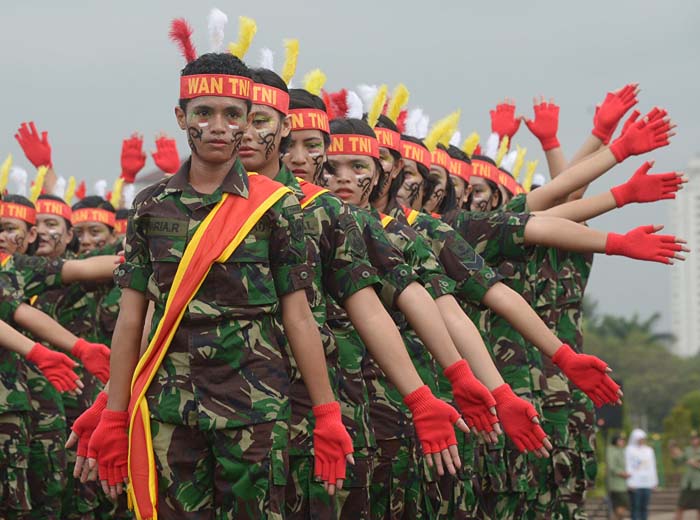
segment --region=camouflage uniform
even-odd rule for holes
[[[379,279],[369,261],[360,231],[349,207],[336,197],[324,192],[303,208],[305,235],[310,244],[309,250],[319,253],[320,262],[310,259],[314,268],[314,285],[307,288],[307,296],[323,340],[330,381],[333,388],[337,389],[343,384],[338,374],[338,351],[333,333],[327,323],[327,296],[341,303],[348,297],[362,289],[379,283]],[[313,417],[309,395],[296,367],[292,364],[290,440],[289,450],[290,472],[286,493],[286,512],[288,518],[331,518],[337,516],[360,520],[365,512],[369,516],[369,486],[373,461],[367,446],[359,446],[355,456],[356,465],[349,466],[343,489],[336,492],[335,503],[320,483],[315,481],[313,473],[314,467],[312,434],[313,430]],[[300,185],[284,165],[274,180],[289,186],[300,200],[304,198]]]
[[[51,431],[51,423],[37,424],[37,414],[58,407],[58,413],[51,416],[51,421],[60,423],[62,419],[59,394],[38,371],[35,366],[8,350],[0,349],[0,444],[2,448],[0,463],[0,499],[2,517],[55,518],[60,517],[60,495],[62,476],[65,472],[63,444],[56,446],[54,456],[33,458],[37,451],[44,454],[43,443],[55,444],[53,437],[38,431],[47,428]],[[0,319],[12,324],[14,314],[21,303],[37,295],[60,286],[63,261],[38,258],[21,255],[7,256],[0,270]],[[37,432],[30,437],[32,422]],[[38,476],[39,462],[42,475]]]
[[[450,225],[424,213],[418,213],[412,226],[428,243],[448,276],[456,282],[455,295],[463,308],[472,307],[471,311],[477,308],[487,291],[501,278]],[[440,487],[443,500],[439,517],[444,518],[471,518],[475,514],[476,496],[473,489],[476,437],[465,434],[457,429],[456,431],[462,466],[457,479],[447,474],[440,479]],[[442,371],[438,371],[438,396],[450,403],[453,399],[451,386]],[[403,209],[395,204],[388,207],[388,213],[408,225]],[[479,326],[478,320],[475,324]]]
[[[308,287],[313,281],[313,268],[307,264],[303,219],[297,198],[288,193],[268,209],[226,263],[215,263],[186,310],[165,357],[145,395],[150,410],[156,468],[159,476],[158,497],[159,516],[166,518],[201,515],[243,518],[283,518],[288,465],[287,448],[289,415],[289,363],[278,317],[280,296]],[[198,194],[188,182],[189,159],[175,175],[146,189],[137,196],[127,232],[126,262],[118,267],[115,278],[120,287],[138,290],[155,302],[151,337],[163,314],[165,302],[186,245],[204,219],[226,191],[233,196],[248,197],[248,176],[238,159],[213,194]]]

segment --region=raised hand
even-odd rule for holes
[[[608,144],[620,120],[629,109],[637,103],[637,96],[639,88],[637,83],[632,83],[615,92],[608,92],[605,99],[602,104],[598,105],[594,117],[594,126],[592,134],[602,141],[603,143]]]
[[[621,404],[622,393],[619,386],[609,376],[610,369],[607,364],[595,356],[575,353],[569,345],[562,344],[552,357],[552,361],[561,369],[563,373],[591,399],[598,408],[606,404]]]
[[[662,226],[647,225],[636,228],[623,235],[612,233],[608,233],[606,241],[605,253],[609,255],[625,256],[631,258],[668,264],[673,264],[672,259],[685,260],[684,256],[679,253],[680,251],[689,252],[688,248],[683,245],[685,241],[672,235],[660,235],[654,234],[664,228]]]
[[[506,98],[503,103],[498,104],[495,110],[490,110],[492,132],[497,133],[501,139],[507,135],[512,143],[513,137],[520,127],[521,119],[515,117],[515,105],[513,101],[507,98]]]
[[[163,134],[159,134],[156,139],[156,151],[151,153],[155,163],[161,170],[167,173],[172,174],[176,173],[180,166],[180,160],[176,145],[176,141]]]
[[[52,166],[51,155],[51,147],[48,141],[48,135],[46,131],[42,132],[40,136],[33,121],[28,124],[23,122],[14,137],[23,150],[27,159],[37,168],[44,166],[49,168]]]
[[[143,145],[143,137],[137,133],[133,133],[129,139],[123,140],[121,155],[121,166],[122,170],[121,177],[127,183],[133,183],[135,179],[136,174],[145,166],[146,156],[142,149]]]
[[[467,425],[454,408],[446,403],[434,397],[429,388],[424,385],[406,396],[404,402],[410,410],[413,416],[414,426],[428,464],[431,468],[435,464],[439,475],[444,475],[443,460],[450,474],[456,474],[456,468],[461,467],[454,428],[455,425],[464,432],[469,432]]]
[[[522,118],[531,132],[541,143],[544,152],[552,149],[560,147],[557,135],[559,119],[559,106],[555,104],[552,99],[548,104],[542,96],[538,102],[536,97],[533,101],[533,106],[535,118],[533,120]]]
[[[665,110],[654,108],[641,120],[633,120],[627,126],[626,131],[609,146],[618,163],[633,155],[639,155],[669,144],[669,138],[676,134],[670,131],[676,126],[671,123]]]
[[[496,407],[500,421],[506,434],[521,452],[529,451],[540,457],[547,457],[552,446],[543,430],[539,424],[538,415],[532,404],[517,396],[508,384],[504,384],[493,390],[492,394],[496,401]]]
[[[329,495],[334,495],[336,487],[341,490],[346,474],[346,462],[354,463],[352,441],[342,422],[339,402],[332,402],[312,407],[316,422],[313,434],[315,461],[314,475],[322,480]]]
[[[649,175],[648,172],[654,163],[649,161],[643,164],[627,182],[611,189],[618,208],[633,202],[639,203],[652,202],[667,199],[675,199],[675,193],[681,189],[683,184],[688,181],[680,173],[672,172]]]

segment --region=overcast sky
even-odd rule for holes
[[[87,180],[89,186],[102,177],[111,183],[118,175],[121,140],[135,130],[144,133],[147,149],[153,149],[153,137],[160,129],[177,136],[181,155],[187,153],[186,142],[176,126],[173,111],[178,93],[178,75],[184,61],[167,37],[170,19],[184,15],[195,28],[194,41],[200,53],[207,51],[206,18],[210,7],[218,7],[230,16],[226,39],[236,39],[238,14],[255,18],[259,30],[245,61],[256,63],[262,46],[274,49],[278,69],[283,63],[283,38],[295,37],[301,40],[297,83],[308,70],[319,67],[328,74],[330,90],[366,83],[406,83],[411,92],[410,106],[421,106],[435,119],[461,107],[463,136],[476,129],[484,138],[490,130],[488,112],[505,95],[516,99],[519,113],[530,115],[533,95],[552,96],[561,107],[559,137],[568,158],[590,132],[594,107],[608,91],[635,80],[642,85],[639,107],[644,113],[654,105],[665,106],[680,128],[670,147],[648,155],[656,160],[655,171],[681,170],[700,149],[700,105],[696,99],[700,93],[700,3],[695,0],[664,2],[645,0],[569,2],[551,1],[399,1],[355,0],[351,2],[269,1],[217,3],[186,1],[55,2],[26,0],[2,5],[2,105],[0,155],[12,152],[18,164],[30,168],[12,136],[22,121],[34,120],[41,131],[48,129],[57,173]],[[670,285],[669,267],[598,256],[588,291],[603,312],[647,316],[656,311],[663,313],[662,327],[669,327]],[[643,223],[668,223],[669,202],[622,209],[592,222],[592,227],[623,232]],[[632,158],[593,185],[588,193],[596,194],[626,180],[645,159]],[[529,148],[528,159],[538,158],[545,164],[539,145],[523,124],[514,141]]]

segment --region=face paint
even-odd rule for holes
[[[26,240],[28,231],[25,224],[14,219],[3,219],[0,223],[0,251],[9,254],[19,253],[24,254],[28,246]]]
[[[86,222],[75,226],[74,231],[78,239],[79,245],[79,254],[88,253],[112,244],[116,241],[116,237],[109,227],[101,223],[91,222]]]
[[[372,189],[376,183],[377,177],[373,160],[367,156],[344,155],[334,155],[328,161],[329,171],[333,173],[329,181],[329,186],[332,191],[346,202],[363,207],[367,206]]]

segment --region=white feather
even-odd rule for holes
[[[373,104],[379,89],[376,85],[361,84],[357,86],[357,92],[362,100],[364,106],[370,108]]]
[[[535,173],[533,176],[532,182],[532,186],[542,186],[546,184],[546,179],[544,175],[540,173]]]
[[[348,107],[346,117],[351,118],[361,119],[363,114],[363,105],[362,101],[359,96],[355,91],[349,90],[347,93],[347,105]]]
[[[420,139],[424,139],[428,135],[430,123],[430,119],[427,114],[423,114],[420,119],[418,123],[417,129],[417,133],[416,137]]]
[[[10,171],[9,179],[12,184],[14,188],[10,193],[21,195],[26,197],[28,192],[27,190],[28,186],[28,176],[27,171],[20,167],[13,167]]]
[[[274,71],[274,55],[273,51],[269,48],[265,47],[260,50],[260,59],[259,66],[264,69]]]
[[[458,148],[459,148],[462,142],[462,137],[461,132],[457,129],[450,140],[449,144]]]
[[[517,157],[517,150],[512,150],[505,155],[501,163],[500,168],[501,168],[511,173]]]
[[[221,52],[223,48],[225,34],[224,31],[225,26],[228,21],[227,15],[217,8],[212,8],[208,17],[208,27],[211,52]]]
[[[135,191],[135,187],[133,183],[129,183],[123,185],[122,195],[124,203],[124,207],[131,210],[136,193]]]
[[[495,133],[491,133],[488,139],[484,150],[483,151],[484,155],[494,160],[495,160],[498,150],[500,142],[500,138],[498,134],[494,132]]]
[[[108,184],[106,180],[98,180],[95,184],[94,189],[95,187],[95,194],[103,198],[106,198]]]
[[[57,179],[52,192],[53,195],[58,197],[63,198],[64,196],[67,183],[66,179],[63,176],[59,176]]]
[[[409,111],[406,118],[405,125],[405,133],[410,136],[415,137],[417,136],[418,124],[423,115],[423,112],[421,108],[414,108]]]

